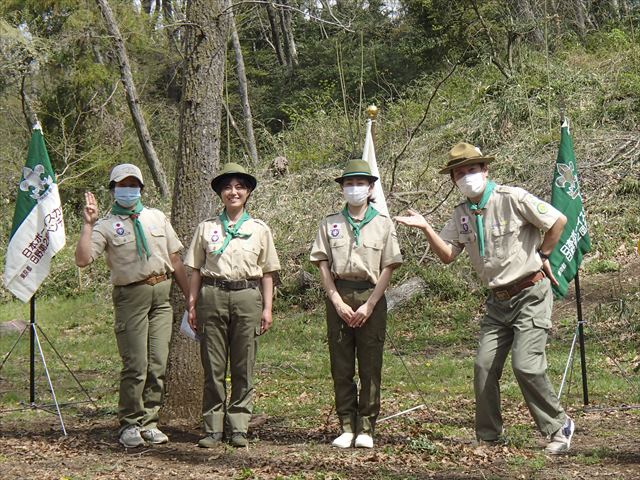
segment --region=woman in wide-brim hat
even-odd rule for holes
[[[337,414],[341,424],[342,432],[331,445],[341,448],[355,447],[372,448],[375,423],[380,410],[380,392],[383,349],[386,329],[387,309],[384,293],[390,282],[393,270],[403,262],[393,225],[389,217],[380,213],[371,205],[373,186],[378,177],[372,175],[368,162],[360,160],[348,161],[342,175],[334,180],[340,184],[346,204],[342,211],[328,216],[321,222],[310,256],[311,261],[319,267],[326,298],[327,332]],[[356,358],[360,383],[359,393],[354,380]]]
[[[253,373],[258,335],[268,330],[272,323],[273,276],[280,268],[271,231],[265,223],[250,216],[246,210],[246,203],[258,182],[240,164],[228,163],[211,182],[212,188],[222,201],[224,208],[218,217],[203,221],[197,228],[184,263],[193,269],[191,276],[188,315],[190,325],[199,334],[201,358],[205,376],[203,398],[203,413],[205,436],[197,443],[204,448],[213,447],[224,439],[226,430],[234,447],[247,446],[247,430],[253,407]],[[230,367],[231,395],[227,404],[225,379],[227,372],[227,361]]]

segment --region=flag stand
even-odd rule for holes
[[[573,357],[577,340],[579,341],[581,364],[581,368],[583,392],[583,403],[585,406],[589,404],[588,387],[587,379],[586,358],[584,335],[584,322],[582,314],[582,303],[579,279],[579,272],[576,272],[574,281],[576,294],[577,324],[573,338],[571,348],[568,357],[563,376],[557,397],[560,399],[565,383],[568,372],[570,367],[573,362]]]
[[[87,391],[67,364],[41,328],[36,322],[35,314],[36,304],[35,293],[30,300],[30,324],[24,328],[11,348],[0,364],[0,372],[27,329],[29,329],[30,339],[30,356],[29,360],[30,368],[29,378],[30,383],[29,392],[29,405],[14,409],[1,410],[0,413],[16,411],[22,411],[28,409],[40,409],[57,415],[59,419],[63,435],[67,437],[67,433],[61,412],[60,407],[73,404],[88,403],[92,403],[96,409],[98,407]],[[38,333],[39,331],[49,345],[85,395],[89,400],[76,402],[71,402],[60,404],[57,399]],[[35,368],[36,346],[42,362],[49,387],[52,397],[53,404],[42,405],[36,404],[35,377]],[[55,412],[52,412],[45,407],[55,406]]]

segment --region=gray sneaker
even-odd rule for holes
[[[215,433],[210,433],[205,436],[198,441],[198,446],[202,448],[213,448],[217,445],[221,443],[223,439],[223,432],[213,432]]]
[[[129,426],[120,434],[119,441],[125,448],[135,448],[146,444],[140,433],[140,428],[137,426]]]
[[[248,445],[248,441],[246,435],[246,433],[242,432],[234,432],[231,437],[230,444],[235,447],[241,448],[242,447],[247,447]]]
[[[140,432],[141,437],[146,441],[151,444],[163,444],[168,442],[169,440],[168,436],[161,431],[157,428],[153,428],[149,429],[145,429]]]
[[[565,424],[558,431],[554,433],[549,444],[545,448],[546,453],[554,455],[567,453],[569,450],[571,442],[575,429],[575,425],[572,419],[566,416]]]

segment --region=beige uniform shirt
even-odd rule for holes
[[[382,214],[378,214],[360,230],[359,246],[355,246],[355,238],[351,227],[342,213],[335,213],[325,218],[321,223],[315,240],[311,250],[310,259],[316,265],[322,261],[328,261],[330,270],[335,279],[358,281],[369,281],[376,284],[383,269],[389,266],[396,267],[402,263],[402,257],[394,226],[390,218]]]
[[[133,222],[129,216],[111,214],[101,219],[94,225],[91,238],[92,246],[91,256],[93,261],[104,252],[107,264],[111,272],[111,280],[114,286],[122,286],[143,280],[152,276],[165,274],[173,272],[170,255],[181,250],[183,246],[164,213],[156,209],[144,208],[140,213],[139,219],[142,225],[151,255],[148,259],[139,257],[136,245]]]
[[[280,265],[275,248],[272,234],[268,226],[260,220],[251,218],[243,223],[240,229],[240,233],[251,235],[247,238],[236,237],[231,240],[222,254],[211,253],[221,247],[225,238],[225,234],[220,217],[201,222],[198,226],[184,260],[184,264],[201,272],[203,276],[227,280],[256,279],[263,277],[265,273],[274,272],[280,270]]]
[[[452,246],[455,257],[466,249],[474,267],[483,282],[490,288],[505,286],[525,276],[541,269],[542,261],[537,252],[542,242],[542,233],[547,231],[562,214],[552,206],[520,188],[505,186],[496,186],[483,212],[485,235],[485,256],[480,258],[477,240],[476,219],[465,201],[454,208],[453,215],[440,234],[441,238]]]

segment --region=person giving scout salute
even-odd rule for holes
[[[310,256],[311,261],[319,267],[322,283],[326,293],[327,331],[336,408],[343,433],[334,440],[332,445],[341,448],[355,447],[372,448],[375,423],[380,410],[381,373],[386,326],[387,308],[384,293],[390,282],[393,270],[403,263],[393,224],[389,217],[380,213],[370,204],[373,187],[377,177],[371,175],[369,164],[361,159],[348,162],[342,176],[334,180],[340,184],[347,203],[341,212],[330,215],[321,222]],[[354,380],[356,357],[360,382],[359,396]]]
[[[482,155],[479,149],[467,143],[459,143],[450,150],[448,162],[439,173],[449,175],[466,199],[455,207],[452,217],[438,235],[419,212],[410,210],[411,216],[395,217],[399,223],[419,228],[424,232],[433,250],[444,263],[450,263],[465,249],[477,273],[490,290],[486,303],[486,312],[480,326],[480,335],[474,370],[474,386],[476,401],[475,429],[478,440],[496,443],[503,433],[503,420],[501,415],[499,382],[506,357],[511,349],[513,370],[529,410],[541,432],[552,438],[546,449],[546,453],[557,454],[568,452],[575,425],[561,407],[546,373],[547,364],[545,350],[548,332],[551,327],[552,295],[550,284],[557,283],[552,273],[548,259],[564,228],[566,217],[553,207],[520,188],[498,185],[490,180],[487,165],[495,158]]]
[[[86,205],[83,212],[83,225],[75,254],[76,263],[80,268],[89,265],[104,252],[111,275],[117,344],[123,364],[120,376],[118,415],[120,426],[119,442],[126,447],[138,447],[148,442],[154,444],[167,443],[168,437],[157,428],[159,410],[164,400],[164,385],[172,321],[172,310],[169,300],[170,285],[169,276],[173,274],[186,299],[188,299],[188,283],[179,252],[183,247],[166,217],[161,211],[144,207],[140,199],[144,185],[140,168],[131,164],[122,164],[113,168],[110,175],[109,188],[115,200],[108,215],[98,221],[98,205],[92,192],[85,193]]]
[[[280,268],[271,232],[265,223],[249,216],[245,209],[246,202],[257,185],[256,179],[247,173],[243,167],[235,163],[228,163],[210,184],[224,204],[224,209],[217,218],[205,220],[197,228],[184,262],[193,269],[190,280],[189,323],[200,336],[201,359],[204,370],[203,414],[206,436],[198,441],[199,447],[210,448],[223,440],[225,429],[231,432],[230,444],[237,447],[248,446],[246,435],[253,408],[253,374],[258,336],[268,330],[272,323],[273,276]],[[228,358],[231,377],[231,396],[227,406],[226,402],[226,375]]]

